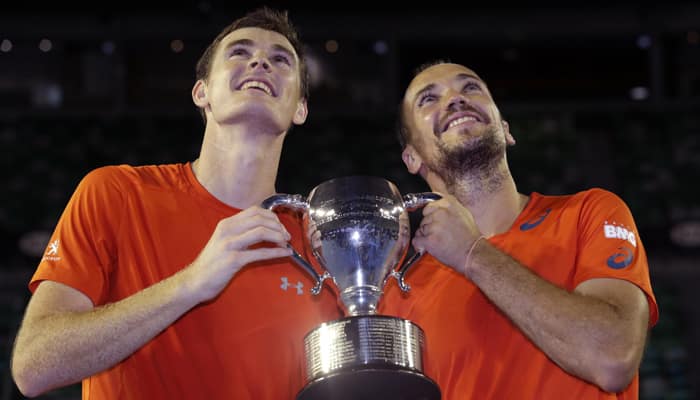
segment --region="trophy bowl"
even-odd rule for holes
[[[324,281],[330,278],[338,289],[340,303],[347,317],[321,324],[306,335],[304,341],[307,383],[297,396],[297,400],[336,399],[366,399],[427,400],[440,399],[441,395],[438,385],[423,373],[424,334],[421,328],[410,320],[375,314],[388,278],[394,277],[403,291],[411,289],[404,281],[404,276],[423,253],[417,252],[404,263],[411,239],[409,213],[441,197],[437,194],[428,192],[402,196],[394,184],[383,178],[367,176],[350,176],[328,180],[315,187],[306,199],[300,195],[279,194],[271,196],[261,204],[265,208],[288,207],[303,211],[303,221],[306,243],[324,271],[321,275],[294,248],[292,258],[316,280],[312,293],[318,295]]]

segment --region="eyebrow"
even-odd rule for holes
[[[414,99],[420,99],[423,95],[425,93],[433,90],[436,85],[431,83],[425,86],[415,94]]]
[[[477,76],[478,75],[465,73],[461,73],[456,76],[462,80],[470,79],[474,79],[479,81],[483,81]]]
[[[415,100],[421,98],[424,93],[429,92],[434,89],[436,85],[434,83],[430,83],[422,88],[422,89],[418,91],[414,97]],[[477,76],[473,74],[464,73],[460,73],[456,75],[456,79],[462,80],[466,80],[473,79],[483,83],[483,81]]]
[[[241,46],[251,47],[256,43],[250,39],[239,39],[228,43],[224,49],[227,50],[232,47],[240,45]],[[272,47],[273,50],[283,53],[289,57],[294,60],[294,53],[286,47],[282,45],[278,44],[273,44]]]

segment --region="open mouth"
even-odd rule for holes
[[[247,80],[242,83],[238,88],[238,90],[249,90],[247,89],[257,90],[265,92],[269,96],[275,97],[275,94],[270,85],[263,81],[257,80]]]
[[[466,117],[461,117],[451,121],[448,124],[445,128],[445,130],[447,130],[455,126],[466,123],[478,121],[477,118],[470,116],[464,116]]]
[[[448,118],[446,122],[441,127],[440,133],[443,133],[448,130],[454,127],[461,125],[465,125],[475,123],[485,123],[484,118],[476,112],[457,112]]]

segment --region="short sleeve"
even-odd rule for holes
[[[29,288],[33,293],[41,281],[48,280],[59,282],[81,291],[90,298],[95,305],[101,305],[109,288],[109,276],[116,257],[116,239],[125,202],[124,195],[117,178],[117,167],[102,167],[89,172],[81,181],[67,204],[51,237],[46,250],[29,284]]]
[[[658,307],[651,287],[647,257],[633,217],[627,205],[616,194],[600,189],[594,189],[585,193],[579,220],[579,225],[577,266],[574,280],[576,285],[590,279],[599,278],[614,278],[626,280],[638,286],[645,294],[649,303],[650,315],[649,326],[655,324],[658,319]]]

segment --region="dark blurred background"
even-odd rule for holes
[[[662,317],[653,330],[641,368],[641,399],[697,399],[700,376],[700,312],[695,308],[700,277],[700,30],[700,2],[671,1],[657,4],[638,2],[573,2],[566,6],[532,2],[522,6],[427,3],[411,6],[386,4],[387,11],[377,11],[378,3],[334,3],[319,7],[299,3],[267,2],[271,6],[288,10],[308,47],[313,80],[308,123],[292,130],[286,141],[277,187],[280,192],[307,194],[318,183],[334,177],[359,174],[382,176],[395,182],[403,193],[428,190],[424,183],[405,171],[394,135],[395,110],[413,69],[425,61],[441,58],[469,65],[486,80],[518,143],[508,151],[509,162],[520,191],[562,194],[599,186],[619,194],[632,210],[649,256],[651,275]],[[247,2],[192,1],[165,3],[78,6],[55,3],[4,4],[0,8],[0,139],[3,191],[0,204],[0,400],[22,399],[11,380],[8,363],[11,345],[29,295],[26,286],[62,210],[81,177],[95,167],[111,164],[157,164],[192,160],[197,157],[204,126],[190,98],[196,60],[215,35],[232,20],[263,3]],[[77,384],[41,397],[57,399],[81,398]]]

